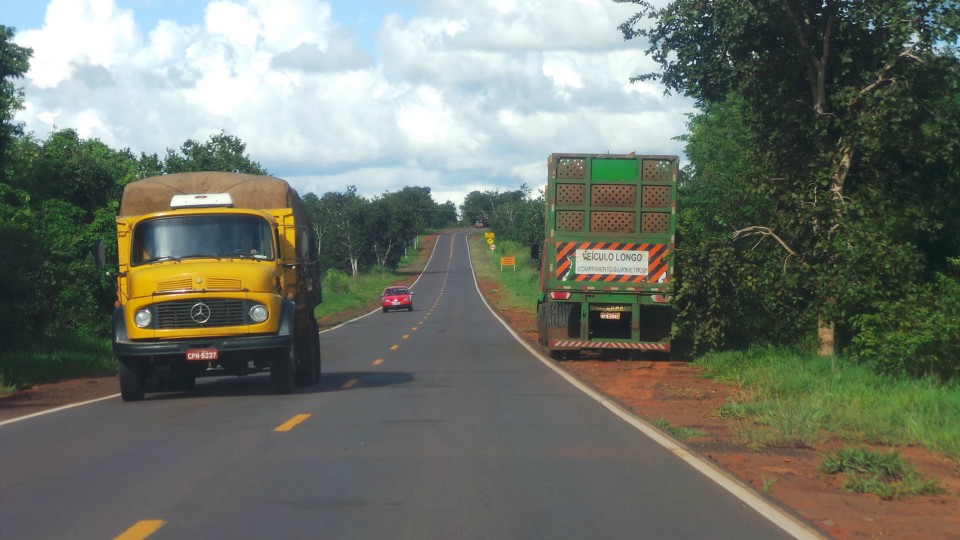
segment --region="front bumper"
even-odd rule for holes
[[[185,356],[187,349],[198,349],[213,348],[225,353],[229,352],[286,348],[293,345],[295,338],[291,335],[271,335],[267,336],[253,336],[229,337],[206,339],[194,339],[179,341],[154,341],[144,342],[122,341],[113,341],[113,351],[119,357],[132,357],[181,354]]]

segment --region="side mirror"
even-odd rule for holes
[[[98,239],[94,241],[92,248],[93,255],[97,266],[102,267],[106,265],[105,254],[105,243],[103,239]]]
[[[538,260],[539,260],[540,256],[540,245],[537,243],[535,243],[531,245],[530,250],[530,255],[531,259]]]

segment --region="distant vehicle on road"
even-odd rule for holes
[[[388,287],[383,292],[381,296],[381,304],[383,313],[387,313],[390,309],[406,309],[408,312],[413,310],[412,293],[407,287]]]

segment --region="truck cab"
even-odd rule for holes
[[[129,401],[142,400],[149,385],[161,388],[191,388],[198,376],[221,374],[243,375],[269,370],[274,393],[290,393],[295,383],[312,384],[320,380],[319,337],[313,311],[321,296],[315,246],[305,209],[284,180],[231,173],[190,173],[137,181],[127,187],[117,222],[118,258],[117,288],[113,348],[119,364],[122,399]],[[184,193],[189,188],[211,189],[208,193]],[[157,199],[167,195],[166,208],[158,209]],[[238,186],[252,187],[259,194],[253,197]],[[284,195],[280,199],[264,195],[279,190]]]

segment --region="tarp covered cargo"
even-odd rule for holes
[[[134,216],[154,212],[170,210],[170,203],[173,195],[224,193],[229,193],[236,208],[268,209],[275,208],[293,208],[296,222],[306,225],[309,221],[306,208],[296,191],[284,180],[277,177],[239,173],[206,171],[165,175],[147,178],[127,184],[124,189],[119,211],[119,217]]]

